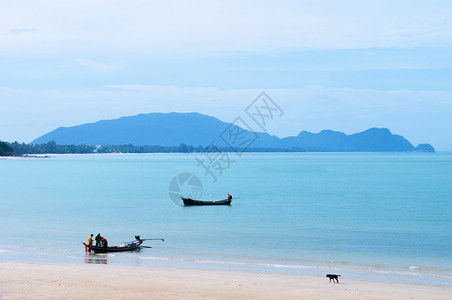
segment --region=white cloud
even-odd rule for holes
[[[114,72],[120,69],[122,64],[121,63],[113,62],[103,62],[89,59],[85,59],[79,58],[81,59],[76,59],[74,60],[76,64],[84,66],[99,72],[104,72],[109,73]]]
[[[5,92],[13,91],[13,89],[8,87],[0,86],[0,93]]]
[[[4,33],[3,36],[14,35],[20,35],[28,33],[33,33],[38,32],[38,29],[34,28],[13,28]]]
[[[0,32],[17,33],[0,38],[0,53],[6,54],[23,53],[105,53],[118,52],[143,54],[177,52],[194,52],[267,51],[306,48],[324,49],[431,46],[451,45],[452,40],[452,22],[449,3],[443,2],[443,6],[424,2],[402,1],[268,1],[247,0],[239,1],[216,1],[212,0],[184,1],[100,0],[60,1],[43,0],[39,1],[1,1],[0,6]],[[23,34],[38,27],[36,34]]]

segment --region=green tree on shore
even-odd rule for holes
[[[14,154],[14,152],[12,148],[6,143],[2,141],[0,141],[0,156],[9,156]]]
[[[3,143],[6,150],[0,150],[0,155],[4,156],[13,154],[19,156],[24,155],[47,154],[74,154],[97,153],[197,153],[215,151],[231,152],[234,150],[228,147],[219,147],[218,150],[212,150],[207,147],[182,144],[178,146],[163,146],[155,145],[151,146],[147,145],[136,146],[131,144],[119,145],[65,145],[67,144],[61,145],[52,140],[43,144],[28,144],[15,142],[11,143]],[[303,148],[288,147],[290,148],[275,149],[271,148],[250,148],[245,151],[254,152],[306,152]]]

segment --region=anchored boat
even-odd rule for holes
[[[231,205],[232,199],[234,198],[230,197],[227,199],[215,201],[211,201],[195,200],[190,198],[186,198],[181,196],[181,198],[183,201],[185,206],[196,206],[215,205]]]

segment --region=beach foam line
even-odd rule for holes
[[[452,279],[452,275],[432,273],[416,272],[413,271],[409,272],[403,271],[403,269],[415,270],[420,271],[424,270],[429,271],[447,271],[447,268],[420,268],[412,269],[406,266],[396,266],[382,265],[377,267],[381,269],[376,269],[377,265],[368,264],[354,265],[350,263],[347,263],[347,270],[354,272],[373,274],[420,277],[421,276],[434,277],[446,279]],[[321,266],[315,265],[311,266],[303,265],[295,265],[275,263],[245,262],[217,260],[211,260],[191,258],[165,257],[148,257],[140,256],[139,259],[148,260],[158,260],[173,261],[188,262],[208,264],[235,265],[249,266],[270,268],[283,269],[315,270],[320,270],[325,271],[333,269],[338,269],[327,265]]]
[[[261,257],[238,255],[229,255],[225,254],[221,255],[215,254],[209,254],[205,253],[198,256],[214,257],[216,256],[234,259],[256,260],[267,261],[277,261],[299,263],[330,265],[330,264],[341,266],[356,266],[368,268],[379,268],[400,269],[421,270],[425,270],[443,272],[447,272],[452,273],[452,268],[421,266],[399,265],[395,265],[372,263],[365,263],[344,261],[328,260],[314,260],[295,258],[266,257]]]
[[[0,249],[0,253],[20,253],[16,251],[8,250]]]
[[[216,260],[209,260],[199,259],[187,258],[165,257],[139,257],[139,259],[148,260],[163,260],[170,261],[191,262],[198,263],[213,264],[236,265],[243,265],[263,267],[280,268],[304,269],[332,269],[327,267],[313,266],[293,265],[273,264],[269,263],[247,262],[228,261]]]

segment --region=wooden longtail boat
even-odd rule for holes
[[[90,245],[83,243],[85,246],[85,251],[92,251],[96,253],[118,252],[138,250],[143,242],[142,240],[138,240],[130,243],[124,243],[118,246],[106,247],[102,247]]]
[[[99,246],[89,245],[85,243],[83,243],[85,247],[85,252],[92,251],[96,253],[118,252],[137,250],[145,240],[160,240],[164,241],[164,239],[141,239],[140,236],[136,235],[135,237],[135,241],[128,242],[124,242],[117,246],[110,246],[112,247],[104,246]]]
[[[183,201],[185,206],[195,206],[214,205],[231,205],[232,199],[233,198],[223,199],[225,200],[212,201],[208,201],[196,200],[189,198],[181,197],[181,198]]]

